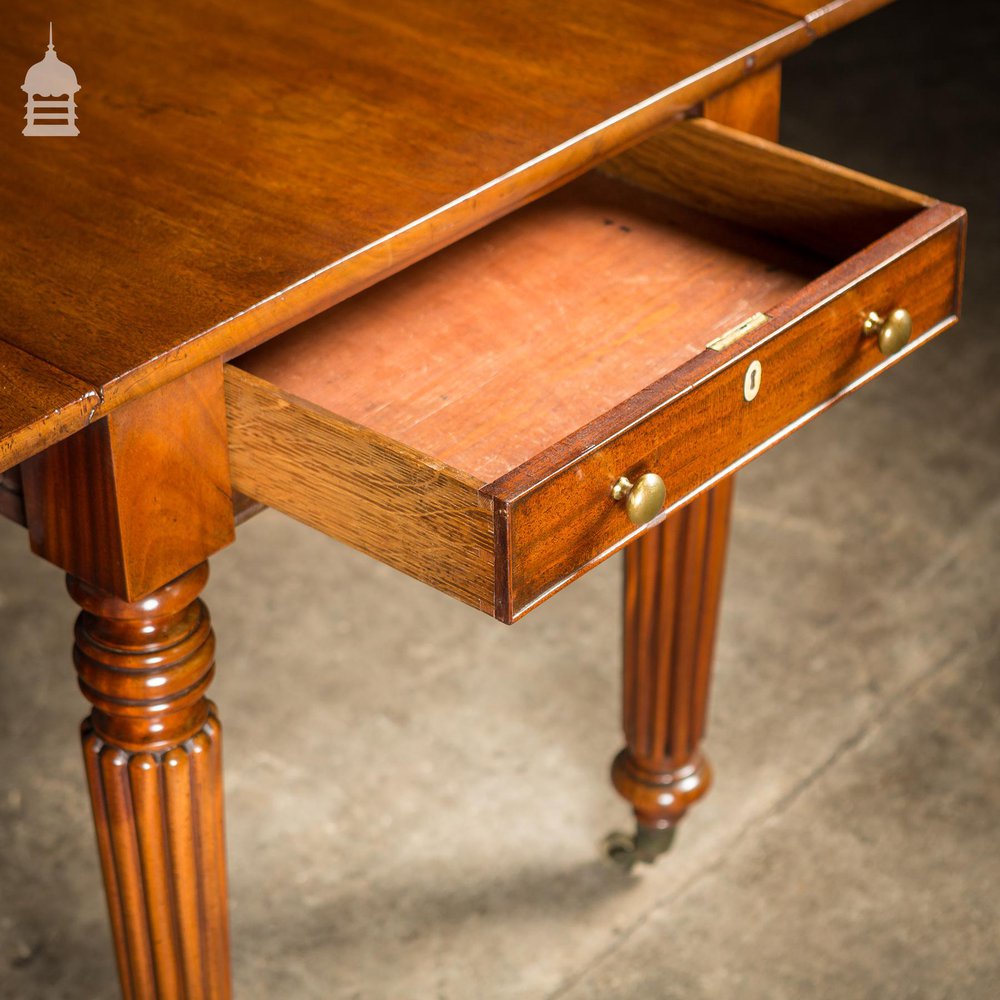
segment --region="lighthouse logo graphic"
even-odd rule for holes
[[[80,134],[76,124],[75,94],[81,89],[73,69],[58,58],[52,39],[52,25],[50,21],[48,47],[43,59],[29,68],[21,89],[27,94],[26,118],[27,124],[23,131],[25,136],[75,136]]]

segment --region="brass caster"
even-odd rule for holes
[[[656,858],[670,849],[674,839],[676,827],[654,828],[639,825],[634,834],[628,834],[618,831],[613,832],[606,837],[603,843],[603,850],[606,857],[625,872],[629,874],[637,863],[652,864]]]

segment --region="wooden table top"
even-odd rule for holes
[[[77,73],[79,137],[23,137],[18,94],[26,70],[46,52],[48,24],[27,0],[9,0],[0,48],[0,70],[8,111],[0,137],[0,469],[12,466],[116,406],[214,358],[233,356],[522,204],[749,73],[806,46],[812,39],[881,5],[886,0],[716,0],[693,0],[464,3],[459,0],[312,0],[303,4],[190,0],[50,4],[56,51]]]

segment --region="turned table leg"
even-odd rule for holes
[[[230,996],[221,767],[221,733],[214,707],[204,696],[214,671],[214,639],[207,610],[197,596],[207,580],[208,564],[202,564],[143,599],[129,603],[69,576],[68,590],[83,610],[76,623],[74,657],[81,689],[94,708],[82,728],[84,754],[121,981],[127,1000],[220,1000]]]
[[[126,403],[22,465],[26,521],[33,551],[67,571],[69,593],[82,608],[76,624],[74,658],[81,688],[94,709],[83,727],[84,754],[121,983],[126,1000],[226,1000],[230,996],[220,730],[214,708],[204,695],[214,673],[214,638],[205,606],[198,598],[208,577],[207,558],[234,540],[234,520],[230,489],[222,364],[214,361],[150,393]]]
[[[715,629],[723,574],[732,487],[731,477],[686,505],[627,547],[625,567],[623,718],[626,746],[613,762],[612,777],[616,790],[632,804],[638,825],[635,837],[612,835],[607,844],[610,855],[628,868],[636,861],[650,861],[669,846],[675,827],[690,805],[706,793],[711,781],[711,769],[700,748],[705,731]]]

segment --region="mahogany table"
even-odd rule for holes
[[[219,718],[205,695],[215,668],[209,615],[199,599],[211,555],[234,540],[236,525],[263,505],[274,507],[509,624],[614,552],[625,547],[624,746],[612,778],[637,814],[637,834],[608,845],[625,866],[654,857],[711,778],[701,750],[734,470],[957,320],[966,218],[961,209],[776,145],[781,59],[877,6],[872,0],[761,0],[467,4],[442,0],[317,1],[293,8],[271,0],[53,6],[56,58],[75,69],[76,136],[23,135],[8,122],[2,132],[0,338],[0,509],[26,528],[33,552],[62,568],[80,607],[73,659],[90,711],[82,740],[122,987],[127,998],[222,998],[230,996]],[[0,65],[13,81],[41,58],[47,30],[30,3],[12,0]]]

